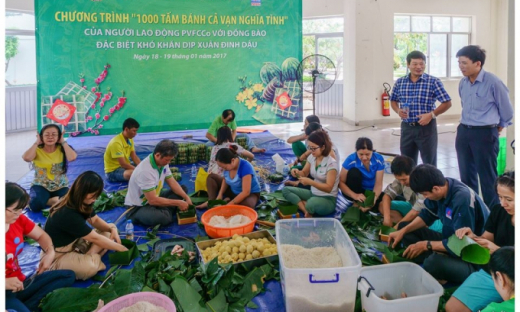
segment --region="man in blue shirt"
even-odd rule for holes
[[[509,98],[508,89],[500,79],[493,74],[483,70],[486,56],[484,50],[477,46],[470,45],[463,48],[457,52],[459,67],[464,76],[459,85],[459,94],[461,98],[462,111],[460,123],[457,129],[456,148],[461,181],[470,187],[478,194],[479,190],[479,178],[482,191],[482,196],[486,204],[491,207],[499,203],[494,185],[497,178],[497,159],[499,148],[499,134],[503,128],[512,124],[513,108]]]
[[[438,280],[461,283],[472,273],[478,270],[478,266],[464,261],[455,255],[448,247],[448,238],[461,228],[468,227],[477,235],[481,235],[484,231],[484,226],[489,214],[489,210],[480,197],[471,189],[459,181],[451,178],[445,178],[440,170],[431,165],[419,165],[412,172],[410,176],[410,186],[413,191],[422,195],[426,198],[424,202],[425,208],[421,210],[419,216],[409,223],[403,222],[399,224],[399,230],[390,234],[390,243],[394,248],[402,240],[403,244],[407,247],[402,256],[412,259],[417,262],[424,262],[423,268]],[[438,219],[442,221],[442,234],[426,228]]]
[[[437,151],[438,139],[436,123],[436,117],[448,110],[451,106],[451,99],[445,90],[441,81],[437,78],[424,73],[426,64],[426,57],[421,51],[413,51],[407,55],[407,63],[410,74],[400,78],[395,83],[390,100],[392,108],[402,118],[401,129],[400,148],[401,154],[410,157],[417,163],[418,159],[418,154],[420,151],[422,162],[436,166],[437,162]],[[408,104],[409,107],[408,112],[402,110],[403,104]],[[442,103],[437,107],[434,105],[437,100]]]

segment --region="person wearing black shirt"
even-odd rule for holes
[[[508,246],[514,246],[515,240],[514,224],[515,206],[514,177],[514,172],[508,172],[499,177],[494,185],[497,192],[500,204],[493,207],[485,226],[485,232],[480,236],[475,235],[469,228],[462,228],[456,231],[456,235],[460,238],[466,235],[474,240],[481,246],[489,249],[492,254],[501,247]],[[501,302],[502,298],[496,290],[491,275],[484,269],[472,274],[468,278],[457,290],[446,304],[446,312],[454,311],[461,312],[478,311],[482,309],[492,302]]]
[[[459,229],[467,227],[480,236],[484,231],[484,226],[490,211],[481,198],[470,188],[461,182],[451,178],[445,178],[440,170],[433,166],[424,164],[416,167],[410,175],[410,186],[413,191],[424,196],[425,209],[421,210],[419,216],[409,223],[399,223],[399,230],[389,235],[395,248],[400,241],[407,247],[402,256],[419,263],[423,262],[424,269],[439,281],[444,281],[461,284],[472,273],[478,270],[478,266],[464,261],[453,253],[448,246],[448,238],[454,234]],[[442,223],[442,234],[425,227],[430,226],[439,218]]]
[[[101,256],[105,254],[107,250],[126,251],[126,247],[122,245],[116,226],[105,222],[93,210],[93,205],[103,189],[103,180],[98,174],[92,171],[87,171],[78,176],[68,192],[56,205],[51,208],[49,217],[45,225],[45,230],[52,239],[56,255],[54,260],[49,270],[66,269],[74,271],[77,279],[87,279],[95,275],[99,270],[104,270],[105,266],[101,260]],[[88,226],[87,221],[94,229]]]

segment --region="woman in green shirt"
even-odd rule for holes
[[[500,303],[491,303],[480,312],[515,312],[514,285],[514,281],[515,271],[514,267],[515,263],[514,254],[514,247],[509,246],[507,247],[503,247],[494,252],[491,256],[491,258],[488,264],[491,275],[496,289],[504,301]]]

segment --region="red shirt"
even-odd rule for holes
[[[6,274],[6,278],[16,277],[22,282],[26,279],[22,272],[18,262],[18,257],[23,249],[24,243],[23,236],[28,234],[35,228],[35,223],[30,220],[23,214],[18,217],[15,223],[9,225],[9,229],[6,233]]]

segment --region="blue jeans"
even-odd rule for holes
[[[50,198],[57,196],[61,198],[68,192],[69,188],[65,187],[58,190],[52,192],[41,186],[37,185],[33,185],[30,189],[30,201],[29,205],[30,209],[34,212],[39,212],[46,208],[47,203]]]
[[[115,170],[111,172],[107,173],[105,173],[105,175],[108,181],[113,182],[124,182],[129,181],[125,179],[124,176],[125,169],[121,167],[120,167]]]
[[[36,276],[31,284],[25,287],[26,282],[24,282],[24,290],[14,293],[10,290],[6,290],[6,309],[12,309],[20,312],[39,311],[38,306],[42,298],[46,296],[49,293],[57,289],[71,286],[75,281],[75,273],[70,270],[58,270],[54,271],[47,271]]]

